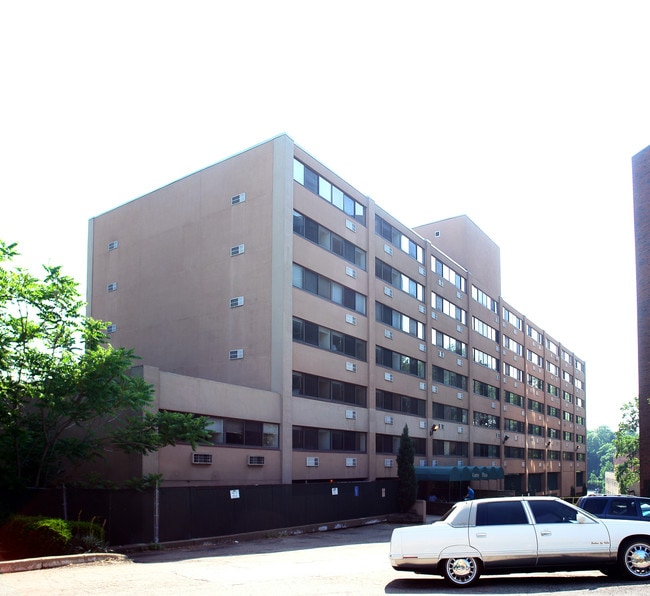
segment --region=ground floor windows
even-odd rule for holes
[[[367,437],[365,433],[351,431],[300,426],[294,426],[292,430],[293,450],[299,450],[322,451],[343,451],[365,453],[367,450]]]

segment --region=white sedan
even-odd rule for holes
[[[393,531],[390,544],[390,561],[393,568],[400,571],[440,575],[453,585],[459,587],[468,586],[476,582],[481,574],[500,574],[545,571],[599,570],[607,574],[618,574],[633,580],[650,580],[650,524],[640,521],[600,519],[560,499],[551,497],[509,497],[481,499],[456,503],[440,520],[431,524],[398,528]]]

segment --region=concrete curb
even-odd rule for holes
[[[4,561],[0,561],[0,574],[45,569],[83,563],[90,563],[108,561],[115,561],[124,562],[129,560],[126,555],[114,553],[87,553],[85,554],[43,557],[27,559]]]

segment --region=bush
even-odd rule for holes
[[[61,519],[38,516],[24,516],[18,515],[9,519],[7,523],[0,528],[0,552],[3,559],[16,559],[73,554],[88,552],[106,551],[105,532],[103,527],[93,522],[73,521],[66,521]]]

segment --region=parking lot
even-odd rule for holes
[[[459,590],[448,587],[441,578],[393,571],[388,561],[388,544],[393,525],[381,523],[361,527],[289,536],[274,534],[262,539],[214,544],[208,542],[188,548],[132,553],[128,562],[88,564],[0,575],[0,594],[15,596],[88,594],[143,595],[179,594],[196,595],[219,594],[257,596],[295,595],[459,594]],[[527,594],[538,595],[554,593],[564,596],[586,594],[602,596],[650,593],[650,585],[615,583],[598,572],[583,572],[482,577],[477,586],[461,593],[484,594]]]

